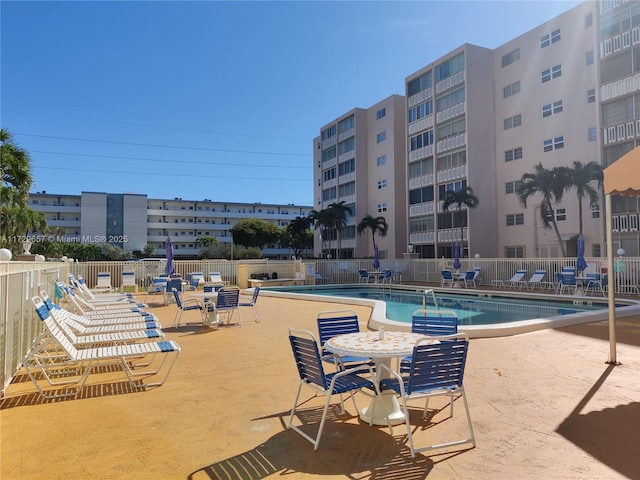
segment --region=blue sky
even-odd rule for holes
[[[105,2],[1,1],[0,123],[31,156],[35,191],[77,195],[83,191],[144,193],[153,198],[211,199],[215,201],[313,204],[312,169],[313,138],[319,135],[320,127],[354,107],[367,108],[392,94],[404,94],[404,78],[465,42],[494,49],[574,6],[576,1],[429,1],[395,2],[361,1],[215,2],[117,1]]]

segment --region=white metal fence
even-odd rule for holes
[[[53,296],[55,280],[59,279],[66,282],[68,274],[82,275],[90,286],[97,284],[97,272],[107,271],[111,273],[113,286],[119,288],[123,271],[135,271],[138,285],[143,286],[148,274],[152,277],[162,272],[165,265],[161,262],[90,262],[72,263],[2,262],[0,266],[0,359],[2,363],[0,378],[3,393],[19,366],[25,354],[41,328],[30,299],[43,289]],[[560,271],[565,266],[575,266],[576,258],[486,259],[461,259],[461,271],[477,267],[481,269],[481,284],[490,285],[493,280],[509,280],[518,269],[527,269],[527,279],[538,269],[545,270],[547,274],[546,281],[553,281],[555,272]],[[398,283],[439,284],[441,268],[452,268],[453,259],[409,259],[405,260],[380,260],[380,269],[391,269],[398,273],[397,279]],[[358,269],[373,270],[373,259],[352,260],[304,260],[306,265],[314,265],[322,283],[346,284],[359,282]],[[175,261],[176,271],[184,276],[198,270],[206,275],[210,272],[220,272],[223,279],[237,284],[237,263],[263,263],[267,272],[274,264],[287,262],[262,260],[250,261],[195,260],[195,261]],[[619,257],[615,259],[616,294],[638,294],[636,287],[640,285],[640,257]],[[606,258],[586,258],[587,264],[599,273],[606,269]]]
[[[36,336],[41,332],[40,321],[37,317],[31,298],[44,290],[53,297],[56,278],[67,278],[69,264],[61,263],[9,262],[2,262],[0,266],[0,357],[2,364],[0,371],[0,380],[3,393],[17,370]]]

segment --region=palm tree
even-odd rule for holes
[[[571,187],[571,177],[569,171],[566,167],[556,167],[551,170],[546,169],[540,162],[534,168],[534,173],[530,173],[524,174],[521,178],[521,182],[516,192],[523,207],[527,208],[527,200],[534,195],[540,195],[542,199],[539,205],[541,219],[544,227],[554,229],[563,257],[566,256],[566,251],[556,222],[553,204],[557,204],[561,201],[564,191]]]
[[[374,251],[376,247],[375,234],[378,232],[381,237],[386,236],[389,227],[386,220],[383,216],[374,217],[370,215],[368,215],[359,222],[357,226],[357,230],[358,234],[362,234],[366,229],[371,229]]]
[[[347,223],[347,215],[353,215],[353,210],[346,203],[346,201],[341,201],[337,203],[331,203],[328,207],[330,223],[331,223],[331,228],[335,228],[337,235],[337,247],[336,258],[340,258],[340,233]]]
[[[309,216],[314,226],[314,230],[320,230],[321,240],[321,257],[324,257],[325,247],[325,241],[328,240],[328,230],[331,224],[330,213],[327,209],[324,209],[319,211],[313,210],[310,212]]]
[[[573,168],[569,170],[571,186],[575,188],[579,203],[579,234],[582,235],[583,231],[583,214],[582,201],[583,197],[589,197],[590,207],[598,203],[599,199],[598,190],[591,184],[597,181],[597,186],[601,186],[603,179],[603,171],[601,165],[594,161],[583,164],[578,161],[573,161]]]
[[[455,191],[450,190],[446,191],[442,207],[444,211],[448,211],[450,206],[455,205],[461,232],[461,241],[463,241],[464,233],[464,229],[466,214],[464,206],[468,209],[476,208],[479,204],[479,200],[471,187],[467,186],[462,189]]]

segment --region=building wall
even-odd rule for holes
[[[599,2],[597,14],[598,42],[597,54],[600,64],[600,73],[598,95],[600,103],[600,133],[602,140],[602,162],[604,167],[608,166],[640,144],[640,3],[635,1],[624,2]],[[613,243],[612,248],[615,253],[621,248],[630,256],[640,256],[640,233],[638,228],[640,221],[640,198],[612,196],[612,213]],[[640,175],[640,165],[637,173]],[[602,254],[606,253],[604,248]]]
[[[398,258],[406,249],[406,194],[404,156],[404,96],[393,95],[366,109],[354,108],[320,128],[320,136],[314,138],[314,209],[318,211],[325,209],[331,204],[343,201],[352,209],[353,215],[349,216],[340,241],[340,258],[373,256],[373,244],[370,234],[357,235],[357,224],[367,215],[384,217],[390,226],[388,235],[382,238],[377,237],[376,242],[383,258]],[[335,258],[338,247],[337,233],[328,241],[327,235],[320,241],[321,233],[316,231],[314,254],[319,257],[330,255]],[[343,142],[353,142],[353,149],[341,153]],[[343,167],[353,161],[354,170],[345,172]],[[337,146],[336,158],[329,158],[328,153]],[[349,124],[352,117],[354,125],[348,129],[341,129],[341,125]],[[385,157],[386,163],[379,165],[380,157]],[[345,187],[355,182],[355,190]],[[329,195],[336,188],[336,196]]]
[[[39,192],[30,194],[29,204],[34,210],[45,212],[51,229],[57,226],[66,229],[65,240],[71,236],[73,241],[99,244],[106,241],[127,251],[142,251],[148,242],[154,246],[156,255],[164,255],[165,237],[172,236],[177,256],[196,256],[201,248],[194,243],[199,236],[214,236],[222,243],[232,244],[231,229],[241,219],[260,218],[284,227],[297,217],[307,216],[312,208],[308,206],[272,204],[215,202],[211,200],[150,199],[145,195],[84,192],[80,195],[55,195]],[[290,258],[291,252],[274,244],[262,250],[265,256],[273,258]]]

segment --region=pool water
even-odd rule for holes
[[[456,311],[460,325],[487,325],[542,318],[550,318],[570,314],[607,309],[607,303],[598,301],[589,303],[541,299],[512,298],[501,296],[487,296],[463,294],[459,295],[436,292],[435,296],[439,308]],[[380,300],[386,302],[386,315],[389,320],[410,323],[412,315],[415,310],[423,308],[423,300],[428,308],[435,308],[433,296],[417,292],[369,287],[352,288],[345,286],[339,288],[315,288],[275,287],[273,290],[291,293],[301,293],[326,296]]]

